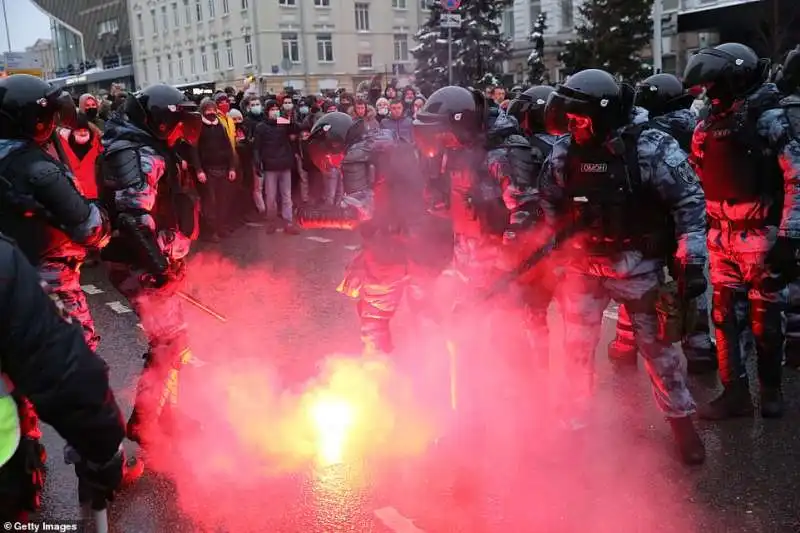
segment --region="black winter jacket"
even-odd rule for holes
[[[273,171],[290,170],[295,166],[295,153],[292,141],[290,137],[295,134],[296,128],[294,124],[279,124],[274,120],[268,119],[256,125],[254,141],[254,154],[256,166],[265,171]]]

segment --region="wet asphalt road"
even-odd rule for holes
[[[606,361],[604,346],[613,334],[614,310],[608,312],[597,360],[599,370],[596,405],[589,426],[581,431],[560,431],[548,407],[559,390],[509,362],[505,371],[487,374],[484,383],[493,383],[489,423],[466,430],[444,423],[426,450],[389,459],[378,451],[344,466],[317,468],[304,463],[279,473],[248,476],[248,483],[205,479],[202,465],[191,479],[152,471],[118,496],[109,511],[112,532],[212,531],[289,533],[376,532],[416,533],[639,532],[721,532],[786,533],[800,531],[800,414],[798,376],[787,371],[786,392],[790,402],[789,414],[781,421],[744,420],[700,425],[709,460],[702,468],[686,468],[676,459],[669,430],[654,406],[643,364],[636,370],[614,371]],[[323,356],[332,353],[359,353],[358,330],[352,303],[334,291],[358,237],[344,232],[310,232],[298,236],[266,235],[262,228],[245,227],[221,245],[206,246],[189,279],[187,291],[230,319],[225,324],[187,305],[195,355],[201,363],[186,370],[186,380],[201,382],[223,366],[245,368],[254,360],[271,365],[283,387],[292,390],[317,373]],[[100,354],[110,363],[112,382],[127,413],[145,345],[136,317],[104,278],[101,268],[87,269],[83,281],[102,340]],[[61,439],[46,427],[49,474],[43,517],[56,521],[77,519],[76,482],[70,468],[61,463]],[[395,326],[399,351],[418,339],[407,311],[402,311]],[[692,387],[699,401],[708,397],[715,381],[693,380]],[[257,411],[241,414],[241,425],[260,417]],[[205,464],[204,455],[176,458]],[[558,316],[554,311],[550,325],[558,331]],[[434,396],[419,394],[421,404]],[[220,250],[228,260],[212,258]]]

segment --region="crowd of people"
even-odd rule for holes
[[[141,461],[126,458],[121,443],[125,436],[145,449],[192,425],[178,415],[176,379],[192,353],[178,293],[192,240],[218,241],[245,220],[295,235],[303,227],[359,229],[364,242],[338,290],[356,298],[366,356],[391,354],[394,350],[389,325],[405,293],[418,314],[433,310],[425,289],[451,263],[462,286],[457,298],[477,297],[503,279],[522,310],[533,353],[550,356],[547,311],[557,298],[567,331],[562,353],[568,378],[558,411],[567,429],[586,418],[594,385],[594,361],[604,310],[612,298],[621,304],[618,334],[609,355],[618,360],[645,359],[657,405],[673,430],[681,460],[690,466],[704,462],[707,453],[691,417],[720,421],[754,414],[743,345],[749,335],[757,361],[759,410],[763,418],[779,418],[784,414],[783,361],[800,367],[800,339],[797,281],[800,272],[800,106],[800,48],[789,53],[776,73],[749,46],[730,42],[698,52],[689,61],[683,80],[660,73],[632,88],[597,68],[578,72],[556,87],[511,88],[492,87],[484,93],[458,86],[442,87],[425,99],[413,88],[369,87],[354,96],[344,92],[331,97],[220,93],[196,103],[174,87],[158,83],[131,95],[71,97],[32,75],[12,75],[0,81],[0,231],[15,241],[0,240],[1,369],[0,396],[0,518],[13,520],[38,506],[45,471],[36,414],[56,428],[75,452],[77,476],[102,499],[142,473]],[[98,338],[80,283],[80,266],[97,251],[111,282],[139,314],[149,344],[130,419],[124,424],[101,359],[96,356]],[[698,372],[718,371],[724,392],[696,409],[681,358]],[[456,342],[476,365],[496,349],[494,331],[470,331]],[[466,409],[458,412],[469,431],[484,432],[491,422]],[[702,121],[691,108],[700,92],[708,105]],[[443,210],[449,223],[446,240],[435,228]],[[700,311],[697,323],[686,319],[693,307]],[[709,283],[714,290],[710,308],[705,298]],[[486,385],[466,378],[465,388]]]

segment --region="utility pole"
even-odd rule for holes
[[[662,59],[663,53],[662,46],[663,42],[662,29],[662,15],[663,11],[662,0],[655,0],[653,6],[652,14],[653,22],[653,44],[652,48],[653,58],[653,73],[656,74],[661,72],[663,68]]]
[[[304,94],[310,94],[310,82],[308,56],[308,45],[306,35],[306,22],[304,5],[308,4],[310,2],[299,2],[298,8],[300,15],[300,29],[299,33],[300,39],[300,51],[303,68],[304,82]]]
[[[2,0],[2,4],[3,14],[5,29],[7,40],[7,52],[5,56],[5,69],[6,75],[8,72],[8,66],[9,56],[11,52],[11,41],[6,8],[6,1]]]

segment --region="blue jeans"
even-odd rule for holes
[[[323,173],[324,184],[325,184],[323,201],[327,205],[333,205],[342,195],[342,179],[340,169],[332,169],[327,172]]]
[[[281,203],[281,218],[287,223],[292,223],[291,169],[277,171],[264,171],[264,194],[267,217],[274,218],[277,214],[277,195],[280,191]]]

